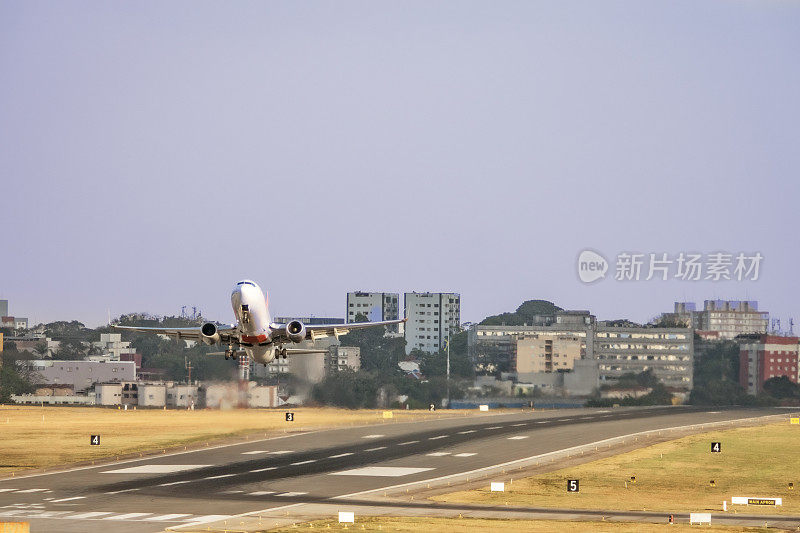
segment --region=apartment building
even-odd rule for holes
[[[445,343],[450,333],[455,333],[460,326],[460,295],[456,293],[421,293],[413,292],[404,294],[405,314],[407,320],[405,327],[406,353],[408,354],[415,349],[427,352],[436,352],[445,347]]]
[[[694,302],[675,302],[673,313],[664,315],[698,331],[700,335],[707,338],[732,339],[743,334],[766,334],[769,326],[769,312],[759,311],[757,301],[719,300],[704,300],[703,310],[697,310]]]
[[[358,291],[347,293],[346,322],[356,322],[359,314],[365,315],[369,321],[374,322],[380,321],[395,320],[399,319],[399,293],[362,292]],[[400,335],[402,332],[398,325],[387,326],[387,334],[394,335]]]
[[[781,336],[764,334],[740,337],[740,369],[739,376],[741,385],[749,394],[756,395],[763,390],[763,384],[768,380],[775,377],[787,376],[794,384],[800,382],[799,370],[800,348],[798,337]]]

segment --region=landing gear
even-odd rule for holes
[[[276,348],[276,358],[281,358],[286,359],[287,355],[287,349],[284,347],[278,347],[280,348]]]
[[[229,344],[227,349],[224,354],[225,360],[227,360],[233,357],[234,357],[234,352],[232,344]]]

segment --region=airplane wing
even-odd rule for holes
[[[405,323],[408,319],[395,320],[372,322],[348,323],[321,325],[305,325],[306,331],[306,339],[313,341],[317,339],[333,336],[337,337],[344,335],[354,330],[372,327],[385,326]],[[273,333],[273,339],[279,338],[283,343],[288,341],[286,334],[286,324],[280,324],[271,326]]]
[[[111,325],[112,328],[138,332],[165,335],[179,339],[199,340],[201,336],[201,327],[188,327],[170,328],[146,327]],[[217,331],[220,336],[221,342],[238,344],[237,328],[233,327],[218,327]]]

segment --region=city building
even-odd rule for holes
[[[697,311],[694,302],[674,302],[674,313],[667,313],[661,316],[696,330],[698,334],[705,338],[733,339],[742,334],[767,334],[769,323],[769,313],[764,311],[758,311],[758,301],[714,300],[705,300],[703,310]]]
[[[534,359],[534,355],[545,355],[543,346],[541,353],[534,354],[533,350],[534,340],[540,339],[542,345],[546,339],[552,344],[547,348],[559,355],[557,368],[567,368],[562,363],[566,362],[567,358],[561,359],[562,354],[576,353],[573,339],[578,337],[580,346],[580,358],[592,358],[593,345],[592,341],[595,318],[589,311],[560,311],[552,315],[536,316],[533,323],[519,326],[493,325],[475,325],[468,332],[468,348],[471,359],[475,362],[476,370],[479,374],[527,373],[536,371],[531,366],[534,360],[544,360],[548,358]],[[522,341],[522,353],[518,343]],[[519,377],[521,381],[529,378]],[[577,357],[568,358],[573,361]]]
[[[357,372],[361,367],[360,354],[360,347],[354,347],[335,345],[330,345],[328,353],[325,358],[326,374],[349,369]]]
[[[8,300],[0,300],[0,328],[5,328],[13,330],[23,330],[28,329],[28,318],[9,316],[9,309]]]
[[[357,291],[347,293],[346,312],[347,310],[346,322],[356,322],[359,314],[365,315],[370,322],[393,320],[399,319],[399,293],[393,293],[363,292]],[[393,325],[386,328],[388,335],[399,335],[401,332],[398,325]]]
[[[119,383],[136,381],[135,362],[119,362],[72,360],[31,360],[29,361],[18,361],[17,364],[22,372],[29,374],[32,382],[43,385],[61,385],[70,386],[77,392],[81,392],[91,388],[98,383]]]
[[[691,390],[693,385],[693,368],[694,336],[691,328],[634,327],[630,326],[618,327],[602,322],[595,325],[593,353],[599,364],[599,381],[601,385],[613,383],[622,375],[628,373],[637,374],[649,369],[666,386],[687,390]]]
[[[136,349],[131,347],[131,343],[126,341],[121,341],[121,333],[101,333],[100,341],[91,344],[102,354],[108,355],[110,360],[117,361],[121,360],[121,356],[124,354],[136,354]],[[139,360],[139,365],[142,363]]]
[[[763,334],[743,336],[737,339],[740,345],[740,369],[739,374],[740,384],[749,394],[756,395],[762,391],[763,385],[767,380],[776,377],[786,376],[794,383],[800,382],[798,358],[799,358],[799,338],[794,337]]]
[[[164,407],[166,404],[166,384],[162,383],[140,383],[138,386],[138,405],[142,407]]]
[[[199,403],[199,388],[197,385],[173,384],[172,386],[168,386],[166,392],[166,406],[176,408],[193,408]]]
[[[407,320],[405,327],[406,353],[408,354],[415,349],[430,353],[437,352],[445,347],[445,343],[450,333],[456,333],[460,326],[460,295],[456,293],[405,293],[405,316]]]

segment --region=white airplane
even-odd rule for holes
[[[112,327],[119,329],[166,335],[180,339],[198,340],[208,345],[227,343],[227,351],[218,353],[224,354],[226,359],[245,352],[252,360],[266,365],[277,357],[326,352],[326,350],[302,349],[286,348],[284,344],[297,343],[307,340],[313,341],[319,338],[344,335],[351,330],[404,323],[406,319],[375,322],[349,323],[324,325],[306,325],[298,320],[291,321],[286,324],[272,324],[268,306],[268,301],[260,287],[250,279],[237,282],[231,294],[231,302],[238,324],[224,327],[212,322],[208,322],[199,327],[169,328],[125,326],[113,325]]]

